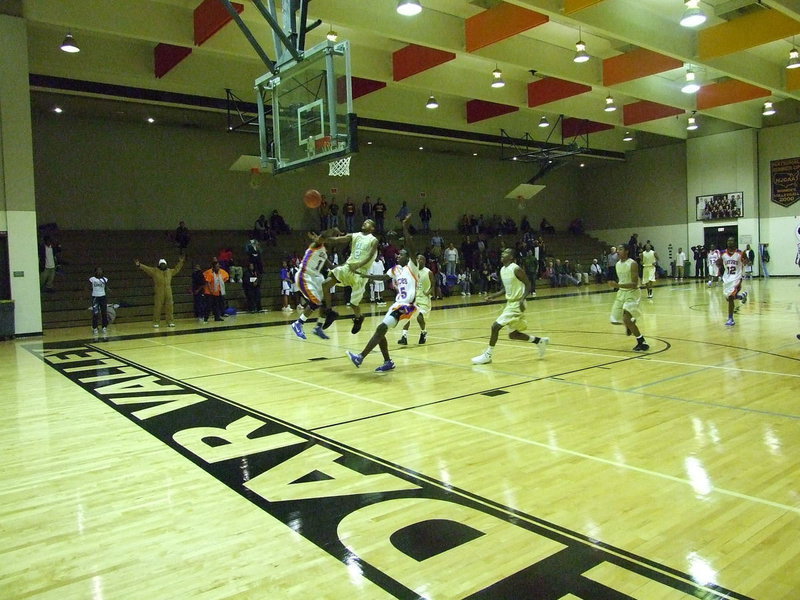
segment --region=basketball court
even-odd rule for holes
[[[289,328],[292,314],[242,315],[215,327],[180,321],[176,330],[153,332],[148,323],[113,324],[107,341],[87,339],[88,327],[0,345],[3,393],[19,399],[15,413],[4,415],[2,467],[5,553],[0,576],[5,598],[638,598],[793,598],[800,587],[797,542],[800,526],[797,474],[800,470],[800,352],[796,278],[749,282],[750,302],[737,311],[735,328],[724,327],[726,306],[719,289],[691,281],[657,286],[654,301],[643,300],[642,330],[652,350],[634,354],[634,340],[607,322],[613,296],[604,286],[545,290],[527,304],[530,332],[552,338],[543,359],[534,345],[500,339],[492,364],[474,367],[469,359],[485,350],[491,324],[503,306],[474,296],[435,302],[424,347],[413,323],[407,347],[398,346],[399,328],[387,335],[396,371],[374,373],[381,360],[377,349],[357,370],[344,353],[361,349],[384,314],[373,306],[360,334],[351,335],[348,307],[328,331],[332,339],[298,339]]]

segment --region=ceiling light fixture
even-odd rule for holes
[[[80,52],[80,48],[77,45],[71,33],[72,32],[68,32],[63,41],[60,47],[61,50],[68,53],[76,53]]]
[[[338,33],[332,29],[332,25],[329,31],[326,35],[326,39],[331,42],[336,42],[338,39]]]
[[[53,108],[53,112],[60,114],[64,111],[63,110],[61,107],[57,106]]]
[[[573,59],[574,63],[582,63],[586,62],[591,59],[589,55],[586,51],[586,44],[582,41],[581,36],[581,30],[579,27],[579,40],[576,44],[576,53]]]
[[[773,102],[770,101],[766,101],[763,108],[762,115],[766,116],[770,116],[776,114],[776,110],[773,106]]]
[[[617,110],[617,108],[611,95],[610,94],[606,97],[605,102],[604,112],[613,112]]]
[[[689,116],[686,129],[689,131],[693,131],[698,129],[699,127],[695,115],[694,117],[695,113],[694,110],[690,116]]]
[[[549,127],[551,125],[550,124],[546,116],[542,116],[538,124],[538,127],[543,128]]]
[[[699,0],[686,0],[685,3],[686,8],[680,21],[681,26],[689,28],[696,27],[704,23],[707,19],[707,17],[703,10],[699,8]]]
[[[399,0],[396,11],[403,16],[414,16],[420,13],[422,10],[419,0]]]
[[[433,95],[430,95],[425,106],[429,109],[435,109],[439,107],[439,103]]]
[[[633,141],[634,138],[633,137],[632,133],[628,131],[626,131],[622,139],[622,140],[626,142]]]
[[[793,36],[792,41],[792,48],[789,53],[789,58],[788,62],[786,66],[787,69],[794,69],[800,67],[800,53],[797,49],[795,45],[795,39]]]
[[[505,82],[502,78],[502,71],[496,66],[492,73],[493,79],[490,87],[496,88],[500,88],[505,86]]]
[[[696,82],[696,76],[693,70],[690,68],[686,71],[685,78],[685,83],[681,89],[682,92],[688,94],[693,94],[700,90],[700,86]]]
[[[145,120],[147,120],[147,122],[151,124],[155,122],[155,119],[153,117],[149,117]]]

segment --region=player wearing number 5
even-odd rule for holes
[[[324,287],[324,278],[322,271],[328,262],[328,257],[325,245],[327,239],[342,232],[335,228],[318,234],[309,233],[310,243],[295,275],[295,282],[302,295],[308,300],[308,305],[296,321],[291,324],[292,331],[301,339],[307,339],[302,326],[317,308],[325,319],[324,325],[319,322],[312,332],[322,339],[330,339],[324,332],[338,315],[330,306],[330,287]]]
[[[736,240],[731,236],[727,241],[727,247],[720,257],[717,262],[718,272],[722,273],[723,293],[728,301],[728,321],[724,324],[727,326],[734,326],[735,322],[733,317],[734,309],[734,300],[739,299],[744,305],[747,301],[748,292],[741,292],[741,286],[743,277],[744,267],[748,262],[747,257],[736,246]]]
[[[393,328],[402,320],[411,319],[417,311],[415,301],[419,275],[418,267],[412,258],[413,252],[411,235],[408,230],[409,215],[403,219],[404,247],[397,255],[397,265],[383,276],[369,275],[370,280],[380,277],[393,279],[397,293],[395,301],[388,310],[384,318],[363,350],[358,354],[348,351],[347,355],[356,367],[360,367],[364,359],[376,346],[380,347],[385,362],[375,370],[381,372],[392,370],[396,367],[389,354],[386,334],[389,328]]]
[[[329,243],[334,244],[350,243],[350,254],[345,264],[331,270],[327,278],[322,285],[323,290],[328,290],[335,285],[340,285],[351,288],[350,303],[353,311],[354,317],[351,333],[355,334],[360,331],[364,319],[359,306],[362,299],[368,279],[367,275],[377,255],[378,241],[372,233],[375,228],[375,223],[370,219],[366,219],[363,224],[361,232],[352,233],[342,236],[330,238]]]
[[[510,329],[509,339],[530,342],[537,344],[540,356],[544,355],[546,347],[550,340],[548,337],[542,337],[532,336],[523,332],[528,326],[525,318],[526,300],[531,290],[531,283],[524,270],[515,263],[515,250],[511,248],[506,248],[502,251],[501,258],[502,267],[500,273],[504,290],[486,296],[487,301],[499,296],[505,294],[507,302],[504,310],[492,325],[489,346],[483,354],[472,358],[472,364],[491,364],[495,345],[498,340],[500,330],[507,325]]]

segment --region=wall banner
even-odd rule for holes
[[[800,157],[776,160],[770,162],[771,180],[771,201],[784,207],[790,206],[800,199]]]

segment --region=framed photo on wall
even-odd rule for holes
[[[705,196],[700,196],[696,197],[696,220],[701,221],[724,220],[736,219],[744,216],[743,211],[743,192],[735,192],[733,193],[717,194]]]

